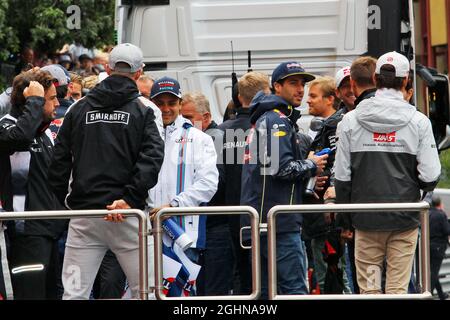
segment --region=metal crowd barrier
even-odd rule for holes
[[[268,295],[270,300],[354,300],[391,299],[430,299],[432,296],[430,290],[430,265],[429,242],[429,218],[428,214],[429,204],[425,202],[417,203],[382,203],[360,204],[341,204],[319,205],[281,205],[271,208],[268,214],[268,283]],[[360,212],[386,212],[389,211],[400,211],[415,212],[420,211],[421,222],[420,235],[419,268],[421,288],[421,294],[396,294],[362,295],[352,294],[298,295],[277,295],[277,288],[276,244],[276,216],[281,213],[286,214],[301,213],[305,214],[333,212],[337,213]]]
[[[139,245],[139,298],[143,300],[148,300],[148,266],[147,259],[148,255],[147,246],[147,223],[148,219],[146,214],[143,211],[135,209],[124,209],[122,210],[83,210],[39,211],[17,212],[4,212],[0,213],[0,221],[5,220],[21,220],[44,219],[62,219],[85,218],[102,218],[108,214],[121,214],[124,216],[130,216],[137,217],[139,221],[138,231]]]
[[[180,208],[166,208],[162,209],[155,215],[154,222],[154,227],[151,232],[155,235],[154,251],[155,253],[155,295],[157,299],[164,300],[253,300],[258,299],[261,290],[260,269],[260,249],[259,224],[259,216],[257,212],[254,208],[247,206],[223,206],[221,207],[202,207]],[[205,296],[185,297],[166,297],[163,292],[163,277],[162,254],[162,233],[164,232],[162,228],[162,222],[164,217],[175,216],[200,215],[222,215],[224,214],[231,215],[250,214],[251,218],[252,264],[252,291],[250,295]]]

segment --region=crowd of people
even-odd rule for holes
[[[227,119],[218,125],[212,119],[208,97],[199,92],[184,92],[176,78],[164,77],[155,80],[143,73],[143,51],[131,44],[120,44],[107,53],[92,55],[78,46],[71,47],[53,63],[40,67],[23,63],[5,100],[9,105],[8,113],[0,119],[0,208],[5,211],[116,209],[141,209],[148,213],[151,221],[158,211],[167,207],[228,206],[249,205],[258,211],[261,223],[266,223],[268,211],[276,205],[344,203],[418,202],[433,190],[439,179],[441,169],[430,121],[411,104],[412,90],[409,60],[397,52],[389,52],[379,58],[360,57],[331,76],[319,76],[309,73],[296,61],[283,62],[273,70],[271,77],[261,72],[248,72],[239,79],[234,94],[234,108],[226,111]],[[276,220],[277,281],[279,294],[369,294],[414,292],[412,267],[417,245],[419,222],[418,215],[404,212],[388,212],[380,214],[367,213],[283,214]],[[131,297],[138,297],[138,221],[112,212],[103,219],[39,220],[17,220],[4,223],[0,238],[1,268],[0,294],[3,299],[62,299],[121,298],[128,287]],[[163,221],[164,293],[169,296],[250,294],[252,289],[250,252],[241,247],[240,229],[250,226],[249,216],[224,216],[176,216]],[[447,220],[436,214],[431,228],[439,240],[432,247],[432,287],[438,289],[440,298],[444,298],[437,276],[450,231]],[[261,232],[261,299],[268,298],[267,235]],[[306,135],[297,126],[303,98],[308,102],[309,113],[315,117]],[[149,286],[154,288],[153,237],[149,237]],[[250,244],[250,234],[242,231],[242,243]],[[434,208],[441,204],[433,197]]]

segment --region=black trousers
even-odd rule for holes
[[[433,293],[434,289],[436,288],[438,295],[441,300],[445,299],[447,297],[443,291],[439,281],[439,271],[443,260],[445,256],[446,245],[442,245],[430,244],[430,261],[431,283],[431,292]]]
[[[247,295],[251,293],[252,289],[252,280],[251,276],[252,272],[251,267],[251,251],[244,249],[240,246],[240,219],[241,215],[232,215],[229,222],[230,224],[230,232],[232,240],[232,246],[234,262],[233,289],[233,295]]]
[[[9,257],[9,261],[14,295],[14,299],[19,300],[53,300],[57,299],[57,270],[60,270],[59,266],[61,262],[58,255],[58,251],[57,240],[43,236],[26,236],[20,235],[11,239]],[[42,270],[21,270],[16,268],[31,265],[44,265]]]
[[[213,227],[206,230],[206,248],[203,253],[202,269],[197,279],[197,295],[229,295],[233,284],[233,271],[234,265],[232,245],[232,241],[228,224]]]
[[[95,281],[93,289],[93,297],[96,299],[121,299],[124,293],[126,280],[126,277],[114,253],[110,250],[108,250],[105,255],[102,262]]]

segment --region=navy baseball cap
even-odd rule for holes
[[[181,98],[182,94],[180,89],[180,85],[178,81],[172,78],[168,77],[163,77],[157,80],[156,80],[152,87],[150,95],[150,98],[153,98],[163,93],[169,93],[174,95],[179,98]]]
[[[288,62],[284,62],[277,66],[274,70],[272,74],[272,80],[271,78],[272,88],[274,83],[293,75],[302,75],[305,80],[306,83],[315,79],[315,75],[305,72],[304,68],[297,62],[295,61],[290,61]]]

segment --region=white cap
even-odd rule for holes
[[[346,66],[337,71],[336,75],[335,76],[336,88],[339,88],[341,84],[341,83],[345,78],[350,77],[350,66]]]
[[[51,64],[53,65],[48,65],[41,68],[41,70],[46,72],[50,74],[57,82],[57,85],[55,82],[55,86],[59,86],[68,85],[69,82],[70,84],[70,77],[67,73],[67,76],[65,72],[66,69],[60,65],[56,64]]]
[[[409,76],[410,67],[410,63],[408,59],[403,55],[395,51],[392,51],[381,56],[378,60],[376,64],[376,68],[375,73],[380,75],[380,70],[383,65],[392,65],[395,69],[395,76],[401,78]]]

